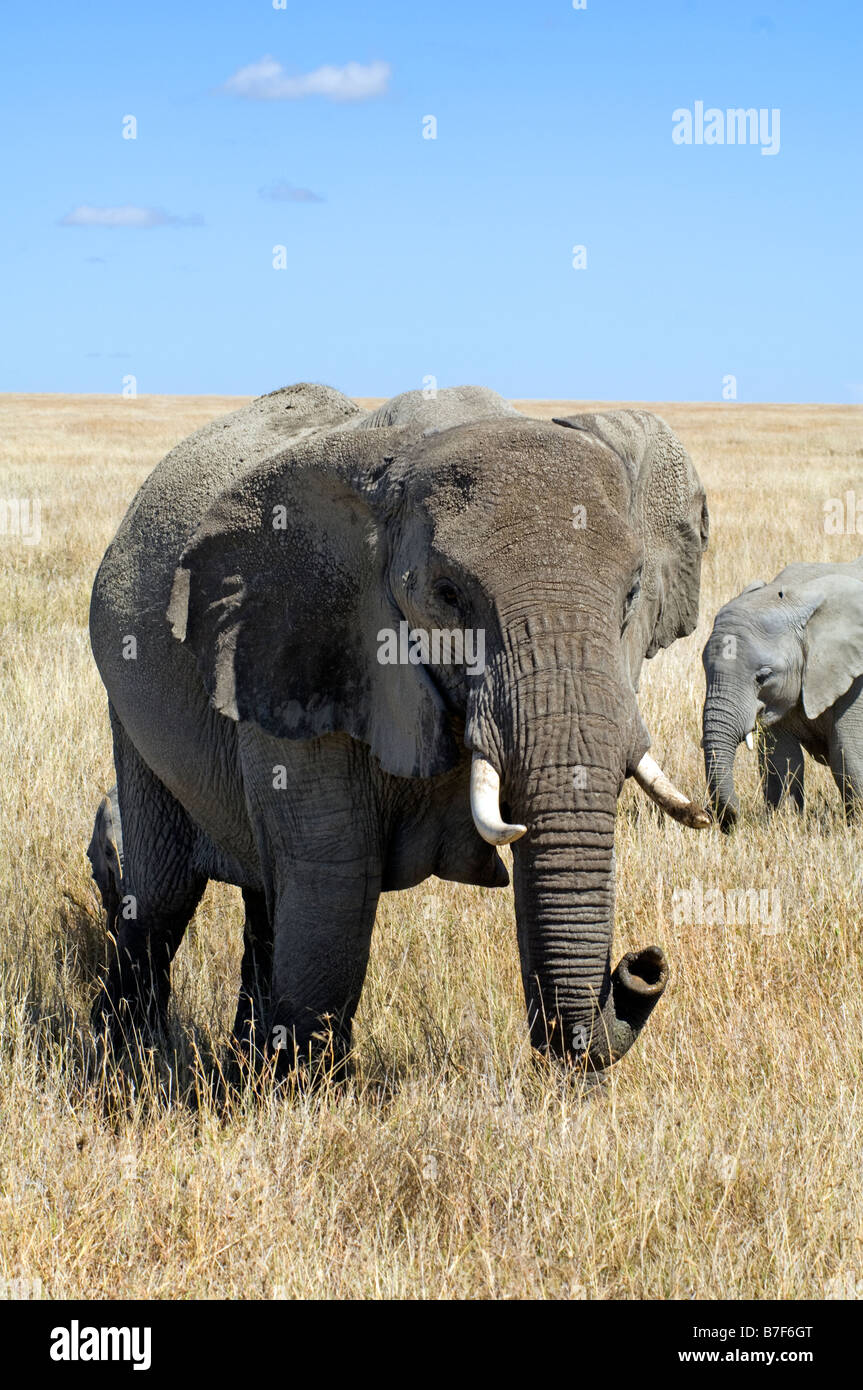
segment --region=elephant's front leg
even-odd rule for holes
[[[804,804],[804,754],[800,743],[793,735],[783,730],[762,727],[758,746],[759,768],[764,799],[769,809],[777,809],[785,795],[790,796],[797,809],[802,811]]]
[[[351,1044],[352,1023],[365,976],[376,909],[382,880],[387,798],[376,767],[363,746],[343,733],[301,742],[280,741],[248,726],[241,731],[246,781],[273,930],[273,948],[269,1012],[266,1028],[266,1053],[275,1057],[278,1072],[343,1069]]]
[[[267,1039],[268,1051],[276,1054],[278,1073],[285,1074],[299,1068],[310,1073],[343,1074],[351,1047],[353,1017],[358,1005],[366,971],[380,885],[380,872],[366,861],[292,864],[278,892],[275,915],[271,1013]]]
[[[858,817],[863,815],[863,677],[858,677],[847,692],[838,700],[833,708],[832,728],[829,739],[829,757],[832,774],[843,798],[846,815]]]

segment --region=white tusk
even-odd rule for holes
[[[750,752],[754,751],[755,746],[754,737],[754,732],[751,730],[746,734],[745,739],[746,747]]]
[[[470,802],[472,815],[477,831],[486,842],[493,845],[509,844],[526,834],[527,827],[519,824],[511,825],[504,822],[501,817],[499,800],[500,778],[491,764],[474,751],[472,758],[470,785]]]
[[[694,803],[676,788],[649,753],[645,753],[632,775],[646,793],[668,814],[675,819],[693,828],[706,828],[712,822],[708,812]]]

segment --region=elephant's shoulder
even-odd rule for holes
[[[220,495],[244,485],[244,479],[272,459],[278,458],[290,444],[328,431],[362,413],[354,403],[333,388],[303,382],[259,397],[240,409],[208,423],[176,445],[153,470],[135,496],[111,546],[115,556],[134,570],[140,565],[147,567],[147,556],[158,565],[160,554],[176,559],[185,543]]]
[[[180,442],[164,459],[158,469],[181,474],[212,466],[220,472],[231,471],[237,474],[251,470],[268,458],[279,454],[292,440],[333,428],[363,414],[354,402],[333,388],[311,383],[302,383],[282,388],[255,399],[240,409],[209,423]]]

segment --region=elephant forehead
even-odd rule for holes
[[[705,660],[709,662],[741,662],[748,666],[762,665],[770,660],[782,638],[793,633],[795,628],[793,611],[780,606],[775,598],[772,603],[763,601],[764,590],[740,600],[735,600],[720,611],[715,620],[714,627],[705,649]]]
[[[763,649],[750,625],[727,621],[720,622],[718,618],[704,650],[704,660],[706,665],[728,666],[732,667],[739,663],[749,666],[756,662]]]
[[[507,419],[443,431],[420,441],[403,463],[408,504],[428,516],[443,535],[449,527],[462,528],[465,512],[472,512],[471,523],[485,531],[512,523],[553,525],[562,520],[571,531],[574,508],[581,507],[588,515],[580,517],[586,526],[591,525],[590,503],[596,523],[611,510],[625,511],[629,502],[626,478],[614,457],[601,441],[551,426]]]
[[[763,588],[735,599],[722,610],[717,619],[756,635],[779,636],[792,630],[805,614],[806,603],[795,591],[775,581]]]

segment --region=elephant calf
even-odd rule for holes
[[[734,824],[739,810],[733,783],[733,763],[737,747],[745,739],[749,747],[757,724],[764,732],[758,751],[766,805],[776,807],[787,793],[801,810],[804,802],[804,750],[831,769],[849,815],[863,805],[863,558],[845,563],[801,563],[788,566],[770,583],[753,582],[720,610],[702,656],[707,683],[703,714],[703,751],[711,797],[719,822],[726,831]]]
[[[87,854],[91,864],[93,878],[99,888],[107,918],[108,930],[112,933],[116,927],[122,900],[122,888],[123,843],[117,789],[116,784],[101,801],[97,810],[92,836],[87,849]]]

